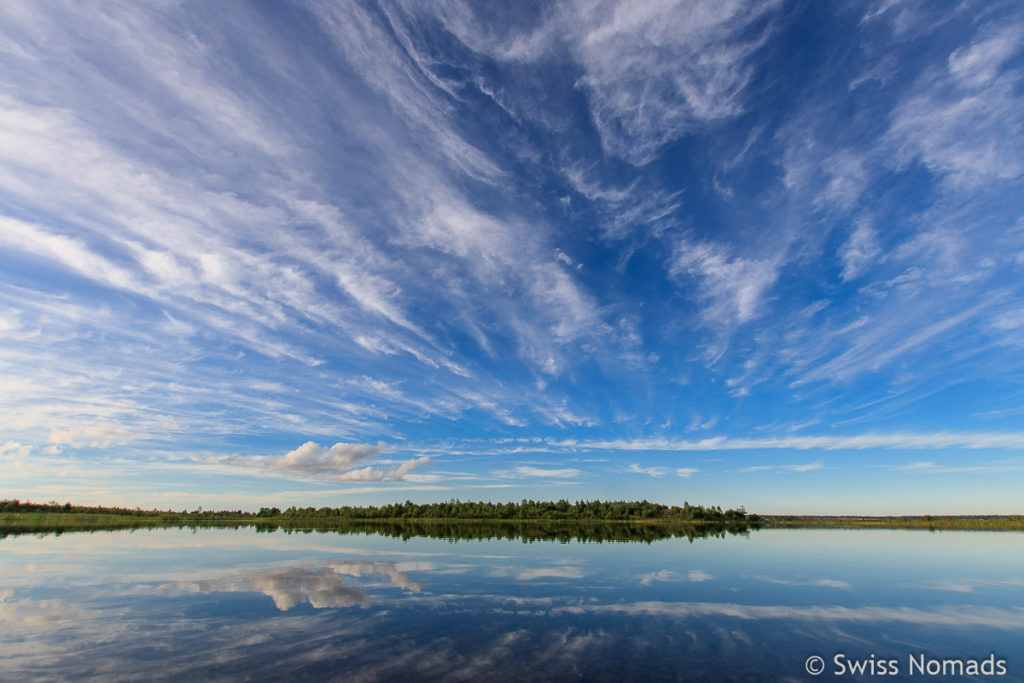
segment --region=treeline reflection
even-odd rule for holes
[[[505,540],[529,543],[544,541],[571,542],[641,542],[646,543],[673,538],[686,538],[691,541],[708,538],[724,538],[731,535],[749,535],[750,530],[756,527],[746,523],[727,524],[721,523],[681,524],[614,522],[491,521],[407,520],[346,520],[316,525],[282,522],[253,524],[258,532],[362,534],[386,536],[406,540],[417,537],[426,537],[455,541],[474,541]]]
[[[131,532],[141,529],[171,528],[196,530],[206,528],[254,528],[257,533],[309,534],[318,533],[377,535],[407,540],[419,537],[441,539],[453,542],[501,540],[528,542],[584,542],[588,543],[625,542],[651,543],[672,538],[685,538],[689,540],[723,538],[730,536],[748,536],[751,530],[757,530],[759,525],[747,523],[715,523],[597,522],[455,520],[292,520],[283,519],[274,521],[181,523],[152,523],[127,526],[115,524],[88,528],[42,525],[19,529],[7,529],[0,533],[0,538],[27,534],[44,535],[61,535],[66,533]]]

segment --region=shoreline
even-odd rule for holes
[[[903,529],[964,530],[1015,530],[1024,531],[1024,515],[919,515],[897,516],[821,515],[762,515],[762,528],[858,528]]]
[[[45,511],[0,512],[0,534],[50,533],[180,527],[255,527],[262,530],[332,530],[383,527],[397,531],[419,527],[491,527],[497,529],[531,528],[590,529],[601,527],[649,527],[670,530],[701,529],[739,529],[755,531],[762,529],[916,529],[939,531],[1024,531],[1024,515],[833,516],[823,515],[766,515],[744,520],[687,520],[667,518],[639,519],[494,518],[488,517],[319,517],[295,515],[258,516],[251,514],[237,515],[229,512],[209,513],[181,513],[153,511],[96,512]]]

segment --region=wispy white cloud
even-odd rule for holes
[[[1024,308],[1009,311],[1000,314],[992,321],[992,326],[1000,330],[1015,330],[1024,326]]]
[[[625,187],[618,187],[606,184],[589,176],[586,170],[578,168],[566,168],[562,173],[576,192],[601,208],[602,223],[600,227],[602,236],[606,239],[615,241],[648,234],[658,236],[670,230],[678,220],[678,214],[683,206],[682,192],[640,191],[637,180]]]
[[[1017,23],[983,28],[973,42],[952,52],[944,70],[926,74],[917,88],[918,92],[901,104],[894,112],[889,138],[899,151],[898,160],[905,164],[917,159],[954,186],[969,190],[987,183],[1013,179],[1024,173],[1024,151],[1019,140],[1024,127],[1023,102],[1018,90],[1022,75],[1020,68],[1002,68],[1021,49],[1024,26]]]
[[[666,467],[653,466],[651,467],[642,467],[636,463],[632,463],[624,471],[631,473],[642,474],[653,477],[661,477],[670,471],[670,469]]]
[[[977,318],[988,308],[995,304],[995,300],[987,300],[948,316],[932,315],[920,320],[922,327],[907,327],[910,320],[919,318],[900,317],[897,311],[888,311],[884,323],[875,323],[862,330],[842,352],[802,371],[792,385],[797,386],[811,382],[848,380],[865,373],[877,371],[896,359],[917,353]]]
[[[140,437],[120,427],[104,425],[78,428],[70,430],[56,430],[51,432],[48,440],[50,444],[60,447],[79,448],[85,447],[100,448],[109,448],[113,445],[122,445]]]
[[[630,451],[642,450],[665,451],[708,451],[793,449],[798,450],[858,450],[882,448],[893,449],[937,449],[952,448],[975,449],[1024,449],[1024,433],[1015,432],[1003,433],[958,433],[954,432],[908,433],[866,434],[850,436],[791,436],[772,438],[749,438],[715,437],[698,440],[681,440],[658,438],[627,440],[577,440],[565,442],[556,440],[550,441],[551,445],[569,447],[577,449]]]
[[[691,277],[697,282],[699,295],[705,305],[702,316],[707,326],[730,325],[747,322],[764,314],[762,304],[769,289],[777,281],[779,264],[774,258],[750,258],[730,254],[727,247],[708,242],[692,242],[684,240],[675,249],[669,270],[673,275]]]
[[[559,479],[567,479],[576,478],[582,475],[582,471],[575,468],[545,468],[529,466],[519,466],[514,469],[513,473],[518,476],[531,477],[547,477]]]
[[[553,56],[569,57],[582,73],[578,82],[586,97],[605,151],[636,165],[647,164],[666,145],[708,123],[729,119],[747,110],[745,91],[757,66],[753,55],[765,42],[776,3],[724,2],[623,2],[612,0],[599,2],[568,2],[545,13],[541,20],[507,27],[497,35],[471,4],[453,3],[434,12],[447,28],[472,50],[511,64],[546,64]],[[566,127],[565,120],[555,112],[504,104],[505,110],[537,120],[552,128]]]
[[[773,10],[773,3],[723,2],[658,3],[581,2],[572,14],[577,32],[573,49],[585,71],[581,81],[588,94],[597,126],[607,151],[638,165],[651,161],[660,148],[705,123],[733,117],[747,109],[743,94],[754,70],[753,54],[764,40],[764,33],[751,31],[764,16]]]
[[[356,397],[344,383],[322,388],[316,374],[279,369],[279,378],[300,391],[279,392],[266,412],[277,423],[284,404],[306,433],[317,433],[316,407],[295,405],[323,390],[339,421],[356,433],[375,433],[374,415],[419,413],[455,416],[470,409],[494,410],[505,423],[523,425],[526,400],[454,354],[449,337],[468,333],[490,354],[493,340],[514,339],[521,359],[550,376],[565,372],[572,364],[564,347],[600,333],[602,312],[541,233],[520,216],[502,218],[478,207],[447,173],[450,164],[481,180],[499,174],[488,155],[463,138],[450,119],[449,96],[425,64],[410,59],[374,17],[355,9],[322,6],[324,27],[361,82],[380,88],[382,102],[341,97],[332,105],[345,112],[367,154],[351,161],[399,201],[381,219],[388,244],[352,214],[353,193],[337,192],[332,178],[294,172],[317,156],[305,140],[295,93],[261,91],[266,81],[240,91],[222,68],[216,17],[188,40],[165,29],[174,8],[95,16],[68,5],[66,18],[28,7],[6,25],[33,56],[23,64],[25,82],[35,83],[31,100],[13,87],[0,99],[0,129],[7,172],[0,174],[0,187],[27,208],[34,221],[4,216],[0,239],[9,248],[103,287],[143,299],[132,308],[109,308],[104,332],[131,333],[157,324],[193,344],[183,349],[154,334],[138,352],[178,363],[179,386],[192,384],[211,368],[192,365],[211,356],[211,340],[225,356],[240,352],[297,361],[313,368],[374,353],[391,359],[372,371],[393,386],[398,378],[418,390]],[[75,36],[75,21],[87,23],[130,68],[112,80],[107,61],[48,59],[48,44],[88,52]],[[272,37],[266,40],[265,66],[294,76],[309,64],[301,50],[288,55]],[[206,399],[232,406],[256,403],[225,381],[226,375],[202,385]],[[137,405],[120,404],[136,420],[144,419],[141,404],[160,405],[172,415],[183,402],[147,393]],[[443,158],[406,138],[379,133],[403,129],[446,141]],[[95,324],[95,303],[75,295],[82,314],[64,324],[78,337],[83,325]],[[165,374],[149,371],[141,356],[133,388],[167,386]],[[317,91],[322,98],[363,86],[340,77]],[[254,16],[241,12],[231,18],[257,36],[270,30]],[[90,363],[118,373],[124,360],[93,354]],[[33,366],[55,367],[43,359],[52,347],[35,343]],[[315,68],[305,75],[316,83],[332,77]],[[76,379],[97,394],[103,391],[81,373]],[[466,381],[450,382],[432,370],[451,372]],[[155,154],[145,141],[163,139],[163,151]],[[250,159],[258,174],[249,174],[236,159]],[[387,60],[366,47],[388,47]],[[70,391],[47,403],[54,410]],[[36,428],[54,430],[54,422],[41,421]],[[180,124],[185,111],[195,126]],[[420,259],[425,249],[439,258]],[[35,40],[41,33],[62,38]]]
[[[1024,470],[1024,462],[1018,461],[1010,461],[974,463],[968,465],[940,464],[930,461],[917,461],[902,465],[892,466],[892,470],[915,473],[930,474],[948,474],[993,473],[1010,472]]]
[[[845,210],[851,208],[860,197],[869,179],[869,174],[865,166],[865,160],[858,155],[846,149],[841,149],[819,163],[827,181],[815,198],[814,203],[817,208],[835,206]]]
[[[856,227],[843,247],[840,252],[843,268],[840,277],[845,281],[853,280],[866,270],[879,255],[880,249],[877,243],[876,234],[869,220],[863,218],[857,222]]]
[[[805,472],[821,469],[824,465],[820,462],[814,463],[779,465],[768,465],[750,466],[737,469],[736,472],[745,473],[767,471],[784,472],[782,471]]]

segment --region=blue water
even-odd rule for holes
[[[0,680],[486,680],[1024,680],[1024,533],[851,530],[761,530],[746,536],[634,543],[408,540],[362,534],[258,532],[252,529],[161,530],[8,537],[0,542]],[[810,656],[820,656],[824,671],[815,678],[805,668]],[[981,675],[998,664],[1005,675]],[[850,665],[859,661],[864,674],[852,675]]]

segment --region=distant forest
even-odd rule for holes
[[[697,523],[739,523],[760,521],[759,515],[748,515],[743,508],[723,510],[717,506],[707,507],[686,503],[681,507],[648,502],[602,501],[577,501],[573,503],[563,499],[556,502],[537,501],[524,499],[520,502],[497,503],[464,501],[452,499],[443,503],[416,504],[409,501],[381,506],[304,507],[290,507],[282,511],[276,507],[263,507],[256,513],[241,510],[203,511],[201,507],[193,511],[170,511],[81,506],[52,502],[43,504],[10,500],[0,501],[0,513],[53,513],[172,519],[242,520],[297,519],[322,520],[421,519],[610,521],[655,521]]]
[[[686,503],[681,507],[648,502],[600,501],[577,501],[573,503],[563,499],[556,502],[535,501],[524,499],[520,502],[497,503],[464,501],[452,499],[444,503],[416,504],[409,501],[381,506],[304,508],[290,507],[283,511],[276,508],[261,508],[256,517],[295,517],[307,519],[332,518],[355,519],[459,519],[526,520],[631,521],[656,520],[690,522],[734,522],[753,521],[743,508],[724,511],[718,506],[707,507]]]

